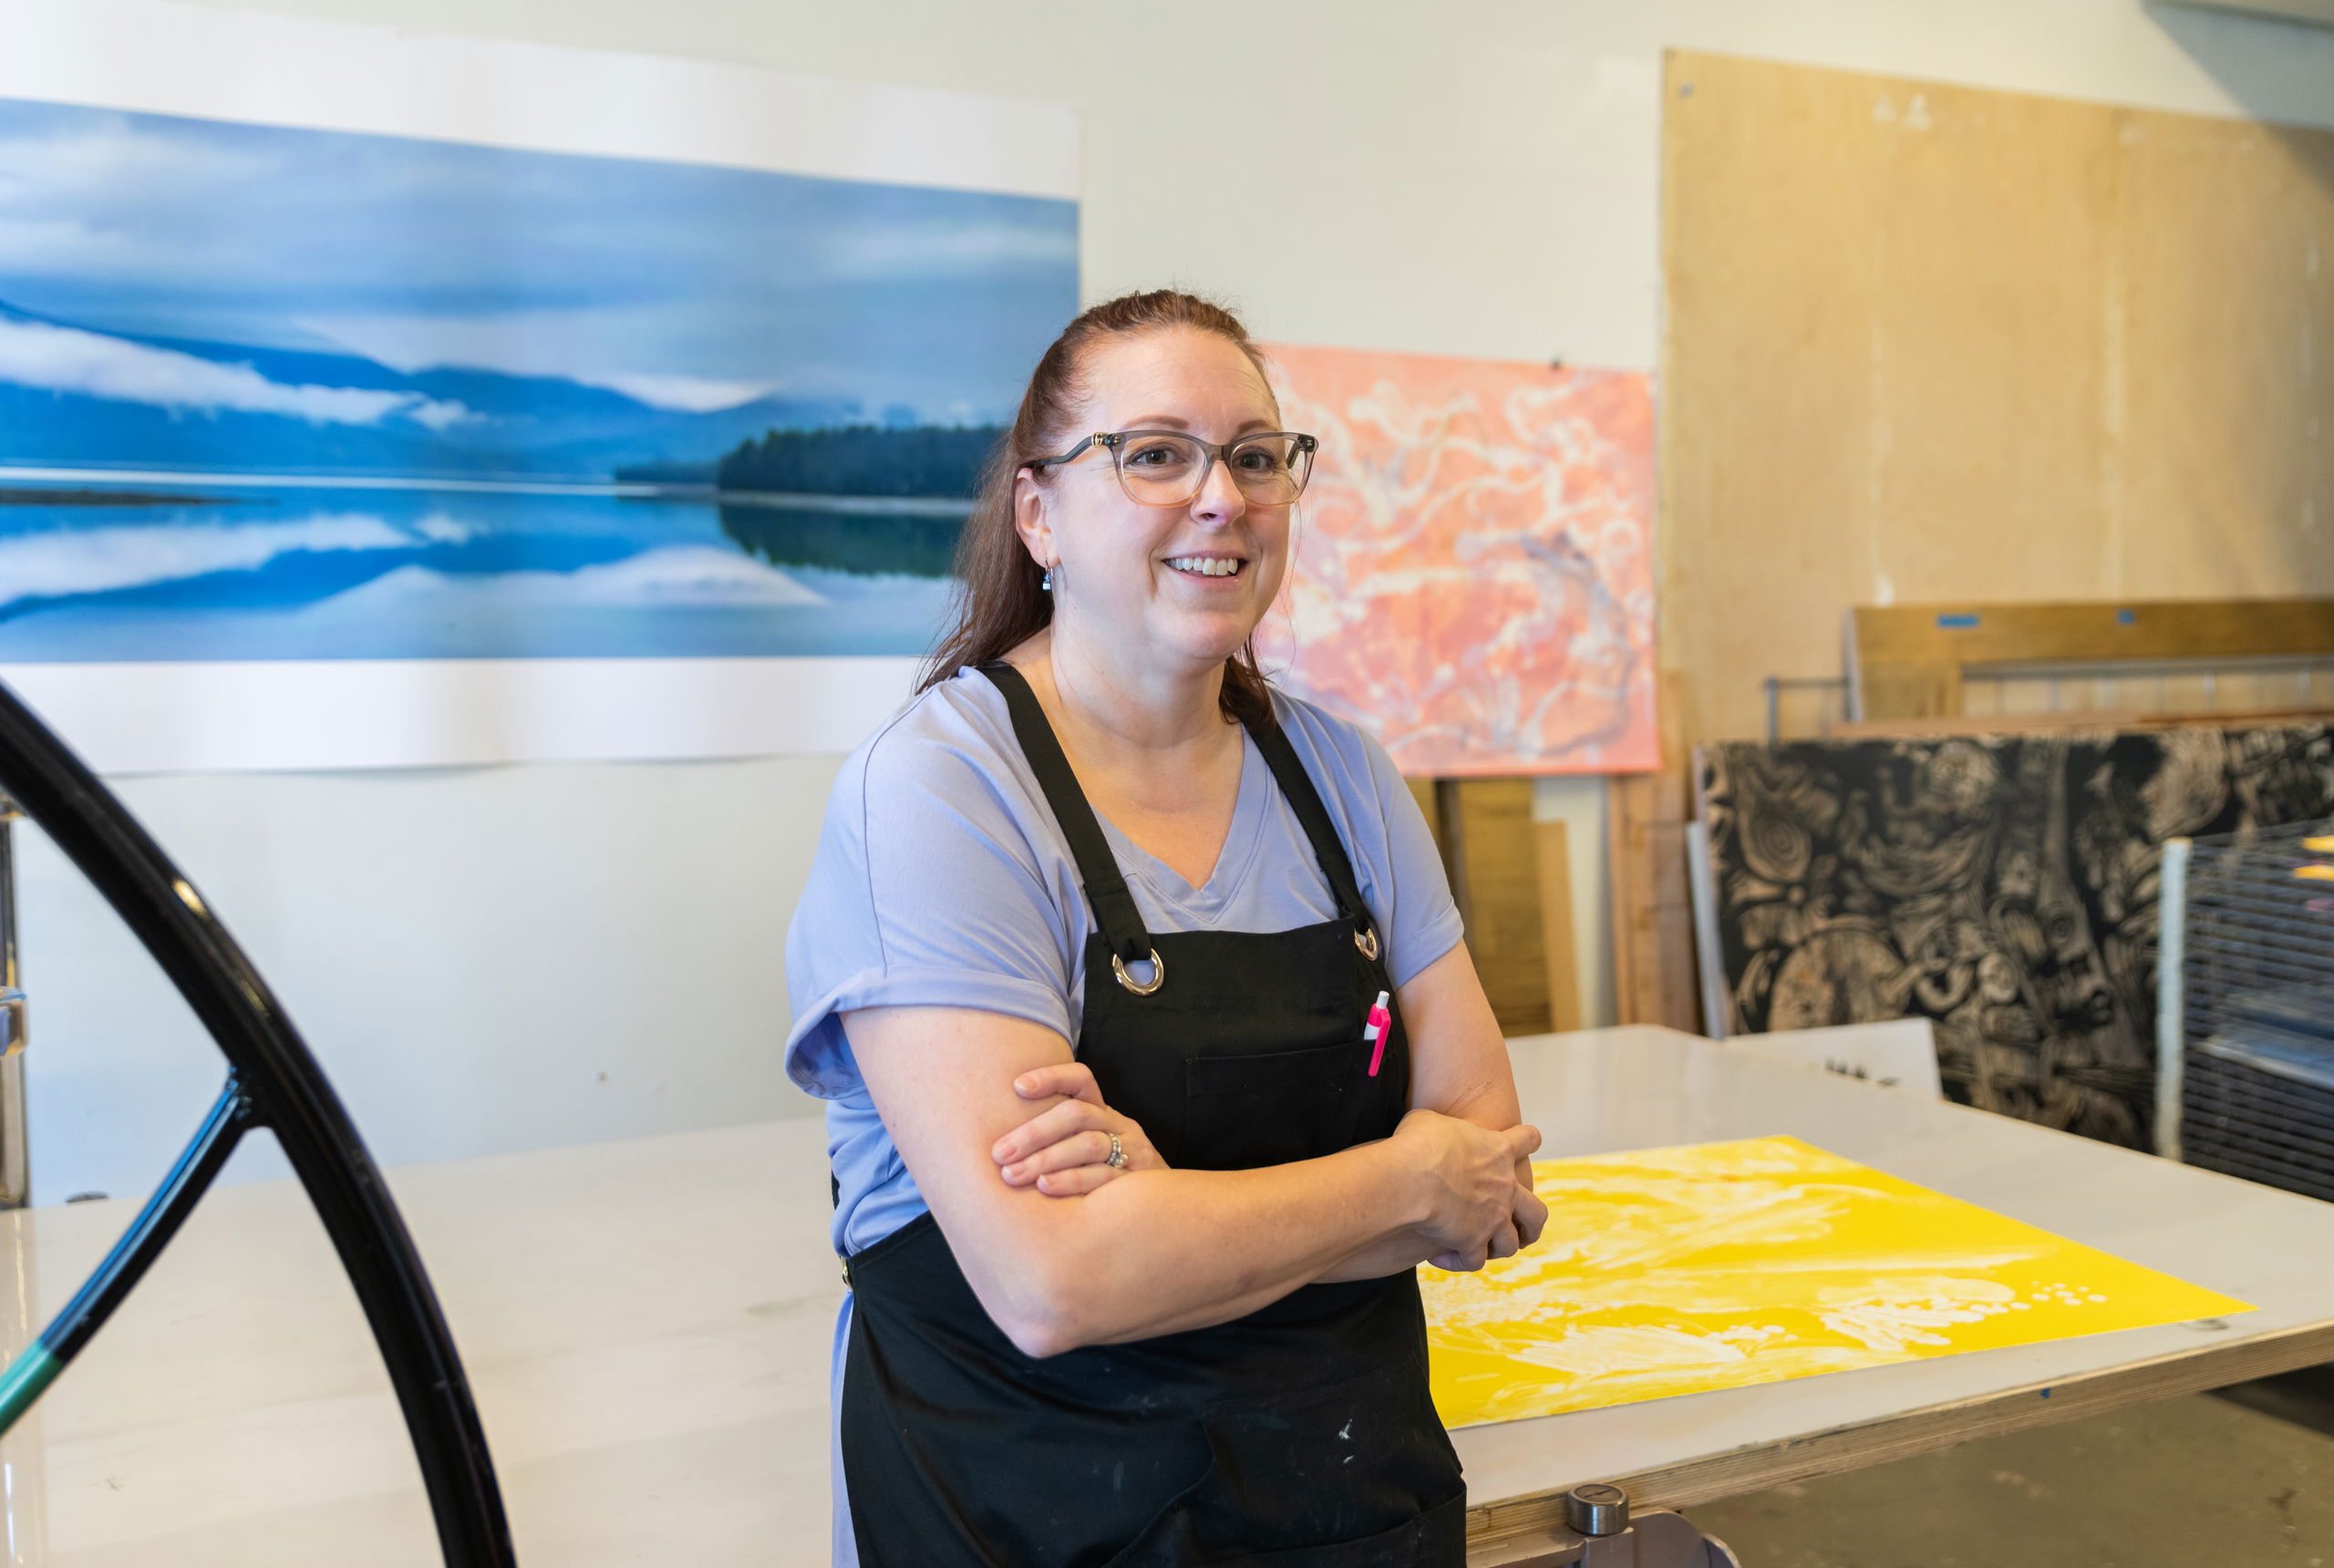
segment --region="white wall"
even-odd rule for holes
[[[1075,104],[1086,128],[1083,279],[1090,297],[1172,281],[1228,297],[1266,339],[1651,368],[1657,353],[1659,62],[1664,47],[1709,49],[2181,110],[2334,124],[2334,31],[2112,0],[1479,0],[1464,6],[1379,0],[1188,0],[1176,5],[1032,0],[274,0],[241,8],[595,47],[650,51]],[[383,1156],[396,1161],[811,1111],[778,1074],[783,923],[808,862],[832,758],[733,764],[540,768],[419,774],[145,779],[124,785],[132,804],[207,890],[302,1022]],[[46,854],[26,864],[27,977],[36,994],[35,1176],[44,1202],[86,1188],[130,1191],[156,1176],[213,1087],[217,1061],[131,947]],[[1571,822],[1585,995],[1609,1012],[1600,785],[1569,780],[1543,787],[1539,813]],[[1271,203],[1214,192],[1260,159],[1282,165]],[[1179,199],[1161,201],[1146,170],[1175,170]]]
[[[384,1160],[398,1162],[726,1124],[814,1108],[782,1082],[773,1045],[787,1015],[781,953],[786,923],[807,872],[836,757],[672,765],[618,764],[304,775],[189,775],[116,780],[122,796],[250,949]],[[79,1191],[132,1191],[154,1179],[220,1088],[224,1062],[144,952],[42,837],[23,830],[23,955],[36,1044],[28,1056],[36,1200],[52,1202]],[[238,1162],[238,1176],[279,1171],[274,1150]]]

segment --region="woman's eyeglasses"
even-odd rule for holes
[[[1288,432],[1265,432],[1214,446],[1189,435],[1162,429],[1091,434],[1062,455],[1033,460],[1027,466],[1034,472],[1074,460],[1096,444],[1110,451],[1120,484],[1129,498],[1140,504],[1162,507],[1184,507],[1203,491],[1216,462],[1222,460],[1244,496],[1254,504],[1280,505],[1294,502],[1304,491],[1318,444],[1315,436]]]

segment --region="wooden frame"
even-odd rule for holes
[[[1846,661],[1851,692],[1850,709],[1860,724],[1962,715],[1967,672],[1987,665],[2204,662],[2323,655],[2334,659],[2334,598],[2203,601],[1928,604],[1853,608],[1847,614]]]

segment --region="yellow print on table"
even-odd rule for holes
[[[1552,1215],[1540,1243],[1475,1274],[1421,1269],[1436,1404],[1451,1428],[1535,1417],[1905,1361],[2247,1312],[2251,1306],[1781,1136],[1534,1163],[1535,1183]]]

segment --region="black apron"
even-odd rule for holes
[[[846,1261],[854,1295],[840,1422],[849,1505],[864,1568],[1457,1568],[1464,1560],[1464,1489],[1457,1459],[1429,1397],[1423,1318],[1414,1270],[1371,1281],[1308,1285],[1247,1316],[1213,1327],[1034,1359],[1017,1350],[983,1310],[929,1212]],[[1390,1134],[1408,1108],[1410,1060],[1398,1013],[1376,1078],[1361,1035],[1368,1007],[1390,985],[1344,847],[1289,742],[1275,726],[1251,732],[1315,851],[1339,910],[1335,920],[1283,933],[1147,933],[1097,820],[1033,693],[1017,671],[998,663],[982,668],[1006,696],[1018,740],[1069,844],[1100,930],[1088,936],[1079,1058],[1090,1066],[1108,1103],[1139,1121],[1171,1166],[1244,1170],[1320,1157]]]

